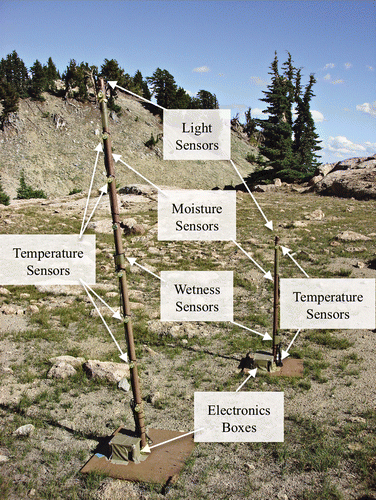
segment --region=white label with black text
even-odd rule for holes
[[[223,241],[236,240],[236,191],[175,190],[166,190],[158,194],[158,240],[164,240],[177,241],[190,240]]]
[[[280,329],[292,329],[296,328],[305,329],[375,329],[375,279],[318,279],[302,278],[300,279],[280,279]]]
[[[170,110],[168,109],[163,111],[163,160],[231,160],[231,110],[227,109],[176,109]]]
[[[90,284],[95,284],[96,268],[95,235],[84,235],[80,240],[78,234],[63,234],[59,235],[51,234],[43,234],[29,235],[0,235],[0,285],[26,285],[39,284],[80,285],[79,278]]]
[[[200,431],[195,434],[194,442],[283,442],[284,438],[284,392],[194,392],[194,428]]]
[[[161,321],[233,321],[233,271],[162,271],[160,275],[162,280],[161,283]]]

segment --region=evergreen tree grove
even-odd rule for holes
[[[0,60],[0,101],[3,107],[2,113],[0,117],[0,127],[3,128],[8,121],[9,116],[13,113],[17,112],[19,99],[22,98],[27,97],[27,93],[29,84],[29,79],[27,69],[25,65],[18,55],[16,51],[14,51],[5,58]]]
[[[320,150],[318,136],[315,131],[315,126],[310,110],[310,102],[313,95],[312,88],[316,81],[312,75],[303,95],[301,87],[301,71],[294,68],[291,54],[288,52],[288,60],[282,65],[283,73],[279,73],[277,52],[271,65],[271,82],[264,93],[265,97],[260,100],[268,104],[264,113],[268,115],[268,119],[260,120],[255,120],[256,124],[261,127],[263,139],[260,149],[260,154],[267,158],[266,167],[270,167],[267,173],[268,177],[279,177],[285,181],[304,181],[312,177],[318,164],[316,152]],[[296,119],[293,121],[293,108],[296,103]]]

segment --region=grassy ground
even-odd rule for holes
[[[65,381],[47,378],[51,357],[66,354],[92,359],[118,361],[118,351],[99,318],[92,314],[92,307],[84,291],[76,287],[50,293],[34,287],[8,286],[0,290],[1,306],[14,306],[15,314],[1,315],[0,352],[2,385],[0,395],[0,454],[7,457],[0,468],[0,498],[9,499],[161,499],[245,499],[338,500],[375,498],[376,492],[374,369],[374,333],[366,330],[308,330],[301,333],[291,349],[290,356],[304,359],[304,377],[277,378],[260,372],[243,387],[242,391],[283,391],[285,396],[285,438],[283,443],[198,443],[178,480],[167,492],[160,485],[134,484],[112,480],[99,474],[81,475],[80,470],[102,440],[122,424],[133,425],[129,403],[132,395],[121,391],[113,384],[89,380],[82,369]],[[133,314],[134,328],[147,423],[150,427],[188,431],[193,430],[193,396],[195,391],[235,391],[245,378],[236,367],[245,353],[265,347],[261,338],[229,323],[163,323],[159,321],[159,280],[132,266],[127,275]],[[281,244],[295,252],[295,258],[310,277],[375,277],[375,202],[320,197],[283,190],[272,194],[258,194],[257,198],[267,217],[273,220],[274,233],[263,227],[264,221],[248,194],[237,193],[237,241],[267,271],[273,271],[274,235],[279,235]],[[129,202],[121,217],[133,217],[147,227],[146,235],[123,238],[126,254],[157,273],[163,270],[232,270],[234,274],[234,320],[258,331],[272,331],[272,284],[232,242],[159,242],[154,228],[157,221],[156,201],[144,203]],[[27,202],[1,209],[1,233],[79,233],[83,206],[79,204],[80,194],[57,202]],[[97,233],[97,292],[113,307],[118,307],[117,280],[113,273],[113,249],[112,234]],[[281,262],[281,277],[303,277],[302,273],[287,256]],[[367,241],[342,242],[337,236],[347,229],[370,237]],[[31,437],[17,437],[13,433],[19,426],[31,423],[36,427]],[[109,323],[119,343],[125,346],[123,329],[109,318]],[[282,335],[285,349],[294,332],[284,331]],[[312,220],[312,215],[319,208],[325,213],[321,220]],[[108,217],[108,211],[103,208],[95,218]]]

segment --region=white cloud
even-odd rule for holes
[[[334,68],[335,66],[335,64],[333,63],[327,63],[323,69]]]
[[[345,69],[347,70],[351,68],[352,66],[352,64],[348,62],[346,63],[345,64]]]
[[[372,154],[374,154],[376,151],[376,143],[372,143],[369,141],[367,141],[364,143],[366,146],[367,153]]]
[[[331,79],[331,75],[329,73],[327,74],[323,77],[325,81],[326,80],[330,80]]]
[[[255,76],[251,76],[253,77],[250,77],[250,83],[257,86],[266,86],[268,82],[264,80],[259,77]]]
[[[376,116],[376,101],[372,104],[366,102],[361,105],[357,105],[356,107],[356,110],[361,111],[372,116]]]
[[[335,85],[344,83],[344,80],[342,79],[338,79],[333,81],[332,80],[331,84]]]
[[[259,108],[252,108],[251,110],[251,114],[252,118],[266,118],[266,114],[262,112],[263,111]]]
[[[201,73],[205,73],[210,71],[209,67],[205,66],[200,66],[202,67],[197,67],[193,69],[193,72]]]
[[[312,110],[311,113],[313,119],[315,123],[320,123],[324,121],[325,121],[324,115],[320,112],[316,110]]]
[[[334,137],[330,136],[327,142],[324,146],[324,152],[325,150],[336,157],[341,158],[348,158],[356,156],[365,156],[370,155],[375,153],[376,149],[376,143],[372,143],[368,141],[361,144],[355,143],[348,139],[344,136],[338,136]]]

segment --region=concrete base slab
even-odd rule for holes
[[[153,449],[146,460],[137,464],[131,461],[126,465],[113,463],[106,457],[98,453],[91,458],[80,471],[83,473],[88,473],[94,471],[103,473],[113,478],[137,482],[146,482],[160,484],[172,483],[181,471],[186,461],[192,453],[194,446],[193,434],[191,434],[171,442],[164,444]],[[187,433],[166,430],[152,429],[148,429],[148,435],[152,441],[150,447],[180,436]],[[119,432],[123,428],[119,428],[109,440]]]

